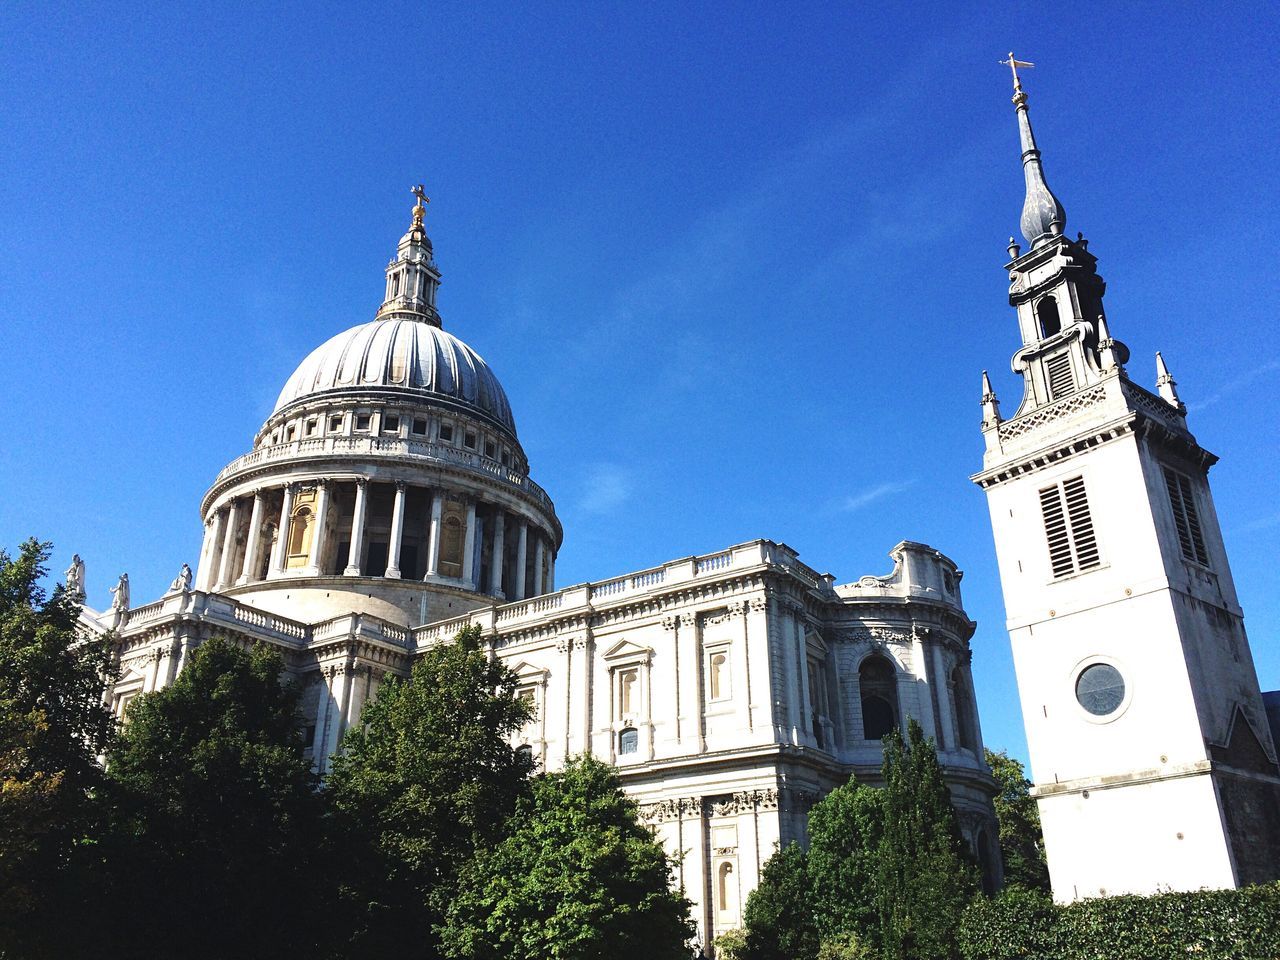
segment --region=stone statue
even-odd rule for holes
[[[130,592],[128,573],[122,573],[117,584],[109,590],[113,596],[111,609],[122,613],[127,612],[130,606]]]
[[[170,585],[169,592],[187,592],[191,589],[193,577],[192,571],[188,564],[184,562],[178,575]]]
[[[66,592],[71,596],[83,599],[85,595],[85,566],[79,554],[74,554],[70,565],[65,574],[66,582]]]

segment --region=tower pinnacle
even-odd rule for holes
[[[999,62],[1010,67],[1014,86],[1013,101],[1018,120],[1026,187],[1026,192],[1020,225],[1023,235],[1033,248],[1052,237],[1061,235],[1066,224],[1066,215],[1064,209],[1045,181],[1040,152],[1036,144],[1030,121],[1026,95],[1017,72],[1018,68],[1032,68],[1034,63],[1016,60],[1011,51],[1007,59]]]
[[[411,228],[400,238],[396,255],[386,267],[386,284],[384,301],[377,314],[377,318],[401,317],[424,321],[435,326],[442,325],[436,307],[436,296],[441,277],[434,258],[432,245],[424,229],[425,205],[430,202],[423,184],[419,183],[410,190],[416,199],[412,212]]]

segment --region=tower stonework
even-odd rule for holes
[[[1028,191],[1021,224],[1030,250],[1009,241],[1009,298],[1017,313],[1021,342],[1011,364],[1024,380],[1023,398],[1014,415],[1004,420],[988,378],[983,374],[984,469],[973,478],[987,493],[1037,797],[1055,898],[1062,901],[1098,895],[1230,887],[1280,878],[1280,771],[1208,482],[1208,471],[1217,459],[1187,430],[1186,411],[1162,357],[1156,357],[1156,393],[1135,384],[1125,371],[1130,351],[1111,335],[1102,305],[1105,288],[1086,240],[1065,237],[1065,212],[1046,184],[1021,84],[1015,77],[1015,97]]]

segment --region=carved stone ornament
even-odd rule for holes
[[[745,791],[738,792],[728,797],[716,798],[712,803],[712,811],[715,816],[732,816],[754,810],[776,810],[778,806],[778,798],[777,791],[773,789]]]
[[[664,616],[661,620],[661,625],[664,630],[670,631],[674,631],[678,622],[678,618],[674,616]]]
[[[639,812],[642,820],[647,823],[656,823],[688,818],[700,817],[702,810],[702,797],[690,797],[688,798],[673,798],[639,806]]]
[[[749,602],[750,610],[755,613],[760,613],[767,610],[767,601],[761,597],[754,597]]]
[[[911,642],[912,638],[911,634],[899,629],[878,626],[874,627],[860,627],[847,628],[837,635],[839,639],[851,642],[867,642],[883,644],[889,643],[896,644],[907,644]]]

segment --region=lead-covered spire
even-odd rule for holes
[[[1066,225],[1066,215],[1063,207],[1046,183],[1040,153],[1035,141],[1030,121],[1026,95],[1017,72],[1019,67],[1030,68],[1033,63],[1016,60],[1011,51],[1008,59],[1000,62],[1011,68],[1014,87],[1013,102],[1015,106],[1019,128],[1026,188],[1026,192],[1020,225],[1023,235],[1033,248],[1053,237],[1061,235]]]
[[[437,326],[442,325],[436,307],[436,295],[441,276],[434,260],[432,244],[425,232],[424,219],[428,199],[423,184],[419,184],[411,191],[416,198],[410,229],[400,239],[396,255],[387,266],[385,299],[377,315],[378,320],[394,316],[427,322]]]

